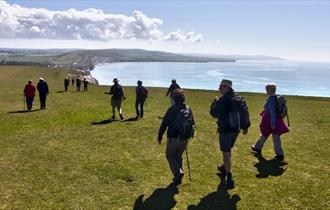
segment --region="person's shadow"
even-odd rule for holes
[[[138,118],[136,117],[131,117],[126,119],[121,121],[122,122],[129,122],[138,121]]]
[[[169,210],[173,208],[176,204],[177,203],[174,197],[176,193],[177,195],[179,192],[177,187],[178,186],[172,183],[165,188],[159,188],[154,191],[150,196],[143,201],[144,194],[140,195],[136,200],[134,205],[133,210]]]
[[[28,113],[42,110],[40,109],[36,109],[32,110],[24,110],[14,111],[8,112],[8,114],[23,113]]]
[[[220,174],[216,174],[221,178],[220,184],[218,186],[217,191],[211,193],[200,199],[200,202],[196,205],[192,205],[188,206],[187,210],[215,210],[226,209],[224,210],[231,209],[237,209],[236,205],[241,199],[239,195],[235,194],[231,196],[228,192],[225,183],[225,179],[220,177]]]
[[[255,176],[258,178],[266,178],[270,176],[280,176],[285,172],[286,168],[282,167],[288,164],[287,163],[276,159],[268,160],[265,159],[262,155],[263,154],[254,154],[255,157],[260,161],[253,166],[256,167],[258,171],[258,174]]]
[[[91,125],[97,125],[108,124],[119,120],[115,119],[107,119],[105,120],[100,121],[98,122],[94,122],[96,121],[91,122]]]

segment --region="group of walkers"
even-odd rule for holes
[[[83,89],[84,91],[88,91],[88,85],[89,83],[87,79],[85,77],[82,81],[79,77],[75,79],[73,78],[71,79],[71,83],[73,87],[75,83],[76,85],[76,90],[79,91],[80,91],[81,85],[82,82],[83,84]],[[66,77],[64,80],[64,87],[65,91],[67,91],[70,84],[70,80],[69,77]]]
[[[36,88],[35,87],[32,80],[29,80],[23,91],[25,97],[26,107],[27,105],[27,110],[30,111],[32,110],[33,104],[34,99],[36,90],[37,89],[39,93],[40,107],[40,109],[46,109],[46,99],[49,92],[49,90],[47,82],[42,78],[40,78]]]
[[[105,94],[107,94],[112,95],[111,99],[112,115],[112,119],[116,119],[115,110],[117,109],[120,119],[122,120],[124,119],[121,106],[122,103],[126,98],[124,94],[123,87],[119,84],[119,80],[115,77],[113,80],[114,85],[110,88],[109,92],[105,92]],[[143,118],[144,114],[144,105],[148,96],[148,90],[142,85],[142,81],[138,80],[137,82],[137,86],[135,90],[136,96],[135,105],[136,115],[136,119],[141,118]]]
[[[251,124],[249,118],[248,107],[245,100],[234,91],[232,81],[224,78],[220,83],[219,90],[220,95],[213,100],[210,107],[210,115],[217,120],[220,150],[222,153],[223,163],[216,166],[221,178],[225,179],[227,188],[230,189],[234,188],[234,182],[232,172],[232,149],[241,130],[244,136],[246,135]],[[191,109],[185,102],[185,96],[183,91],[174,78],[165,96],[170,96],[170,106],[164,115],[158,133],[158,141],[161,145],[163,135],[167,129],[166,157],[171,171],[173,175],[173,183],[180,184],[184,175],[183,168],[183,161],[182,156],[187,147],[188,140],[194,136],[195,120]],[[261,113],[260,134],[260,138],[251,147],[252,153],[261,154],[263,146],[270,134],[272,134],[275,154],[274,158],[280,161],[284,160],[284,153],[282,148],[280,135],[290,131],[283,118],[287,115],[287,109],[286,104],[280,103],[279,98],[283,99],[276,94],[276,84],[270,83],[265,86],[268,97]],[[119,83],[118,79],[114,77],[113,84],[109,91],[104,93],[111,95],[112,119],[116,118],[115,112],[117,111],[121,120],[124,119],[121,106],[123,101],[126,99],[123,88]],[[138,80],[135,90],[136,99],[135,101],[136,119],[144,117],[144,105],[148,96],[148,90],[142,85],[142,81]],[[46,97],[49,92],[47,82],[41,77],[36,88],[39,92],[40,104],[40,109],[46,109]],[[26,98],[27,109],[31,111],[36,90],[30,79],[24,89],[24,94]],[[78,92],[80,90],[79,79],[72,79],[72,86],[76,82]],[[67,91],[70,81],[68,77],[64,80],[65,91]],[[84,79],[84,90],[87,91],[88,80]]]
[[[215,98],[211,105],[210,112],[211,116],[217,119],[219,138],[220,151],[222,152],[223,163],[216,166],[221,178],[225,180],[227,189],[234,189],[234,182],[232,172],[232,149],[241,130],[244,136],[246,135],[251,124],[249,118],[248,108],[246,103],[243,98],[236,93],[232,87],[232,81],[223,78],[219,86],[219,90],[220,96]],[[188,139],[192,137],[194,132],[195,121],[191,110],[189,106],[185,104],[185,95],[174,79],[166,95],[170,94],[172,106],[166,111],[159,129],[158,136],[158,142],[161,143],[163,134],[167,129],[167,136],[166,157],[171,171],[173,175],[173,183],[180,184],[184,175],[182,164],[182,156],[187,147]],[[272,134],[274,146],[275,154],[274,158],[280,161],[284,160],[284,153],[281,144],[280,135],[290,131],[283,119],[284,115],[279,112],[283,112],[280,107],[276,93],[276,84],[270,83],[265,86],[268,97],[261,115],[260,131],[261,133],[260,137],[255,144],[251,146],[252,152],[260,154],[264,144],[270,134]],[[193,129],[189,129],[188,134],[178,128],[178,120],[185,126],[189,125]],[[186,116],[186,120],[179,120],[182,116]]]

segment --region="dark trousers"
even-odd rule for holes
[[[88,86],[86,85],[84,85],[84,91],[88,91]]]
[[[33,109],[32,108],[34,97],[26,97],[26,102],[28,111],[29,110]]]
[[[40,104],[40,109],[46,109],[46,100],[47,94],[39,94]]]
[[[138,116],[143,117],[144,113],[144,106],[145,100],[136,100],[135,104],[136,114],[137,118]]]

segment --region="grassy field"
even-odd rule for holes
[[[233,151],[233,174],[236,184],[235,189],[227,191],[220,182],[215,166],[221,162],[215,120],[209,116],[209,104],[218,93],[214,91],[186,90],[187,103],[193,110],[197,126],[196,137],[190,141],[188,148],[193,182],[189,182],[185,157],[184,162],[185,176],[181,185],[177,187],[170,185],[171,175],[165,156],[166,136],[161,146],[156,141],[161,117],[169,106],[169,99],[165,97],[166,89],[156,88],[149,88],[149,96],[145,110],[145,118],[137,121],[107,121],[112,116],[109,104],[110,98],[103,93],[109,90],[109,86],[90,86],[88,92],[77,92],[71,85],[68,92],[63,92],[63,80],[68,72],[63,70],[30,67],[0,66],[0,73],[0,198],[0,209],[174,209],[296,209],[330,209],[329,155],[330,117],[330,98],[288,96],[291,132],[282,137],[285,156],[285,162],[274,161],[273,143],[270,138],[263,151],[263,157],[255,157],[250,151],[250,147],[259,136],[259,113],[262,109],[266,94],[242,93],[249,105],[252,125],[247,136],[240,135]],[[39,77],[44,77],[49,84],[50,92],[47,102],[47,110],[38,110],[39,102],[36,96],[32,112],[23,112],[23,96],[22,91],[29,78],[36,82]],[[125,120],[135,116],[134,103],[134,87],[125,87],[127,98],[123,108]]]

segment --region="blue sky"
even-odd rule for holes
[[[14,14],[9,20],[17,18],[20,22],[14,28],[7,25],[1,27],[5,21],[0,22],[0,47],[18,47],[48,48],[61,47],[82,48],[139,48],[177,52],[213,53],[218,54],[259,54],[276,56],[296,60],[330,61],[330,1],[217,1],[181,0],[153,1],[149,0],[145,1],[98,1],[82,0],[78,1],[22,0],[7,0],[5,9],[7,13],[15,13],[16,10],[12,10],[13,4],[20,5],[28,15],[35,14],[30,8],[44,8],[46,11],[37,11],[44,14],[67,11],[72,8],[76,10],[68,15],[81,17],[78,11],[83,11],[90,8],[102,10],[104,14],[123,15],[111,20],[105,16],[101,21],[99,17],[94,17],[95,11],[90,12],[91,19],[81,23],[73,18],[74,22],[70,25],[70,18],[66,17],[57,27],[44,27],[40,24],[48,24],[53,23],[54,19],[47,19],[49,15],[40,16],[43,21],[37,21],[39,16],[33,15],[34,21],[27,22],[27,18]],[[83,24],[96,28],[93,33],[82,29]],[[63,25],[77,28],[72,36],[72,28],[64,31],[59,30]],[[102,32],[109,24],[114,27],[107,33]],[[141,17],[144,21],[135,26]],[[30,28],[21,28],[25,23]],[[99,21],[98,25],[93,25],[94,21]],[[134,29],[132,29],[132,17],[134,23]],[[115,24],[121,25],[120,30]],[[105,21],[107,26],[101,26]],[[8,27],[13,31],[8,33]]]

